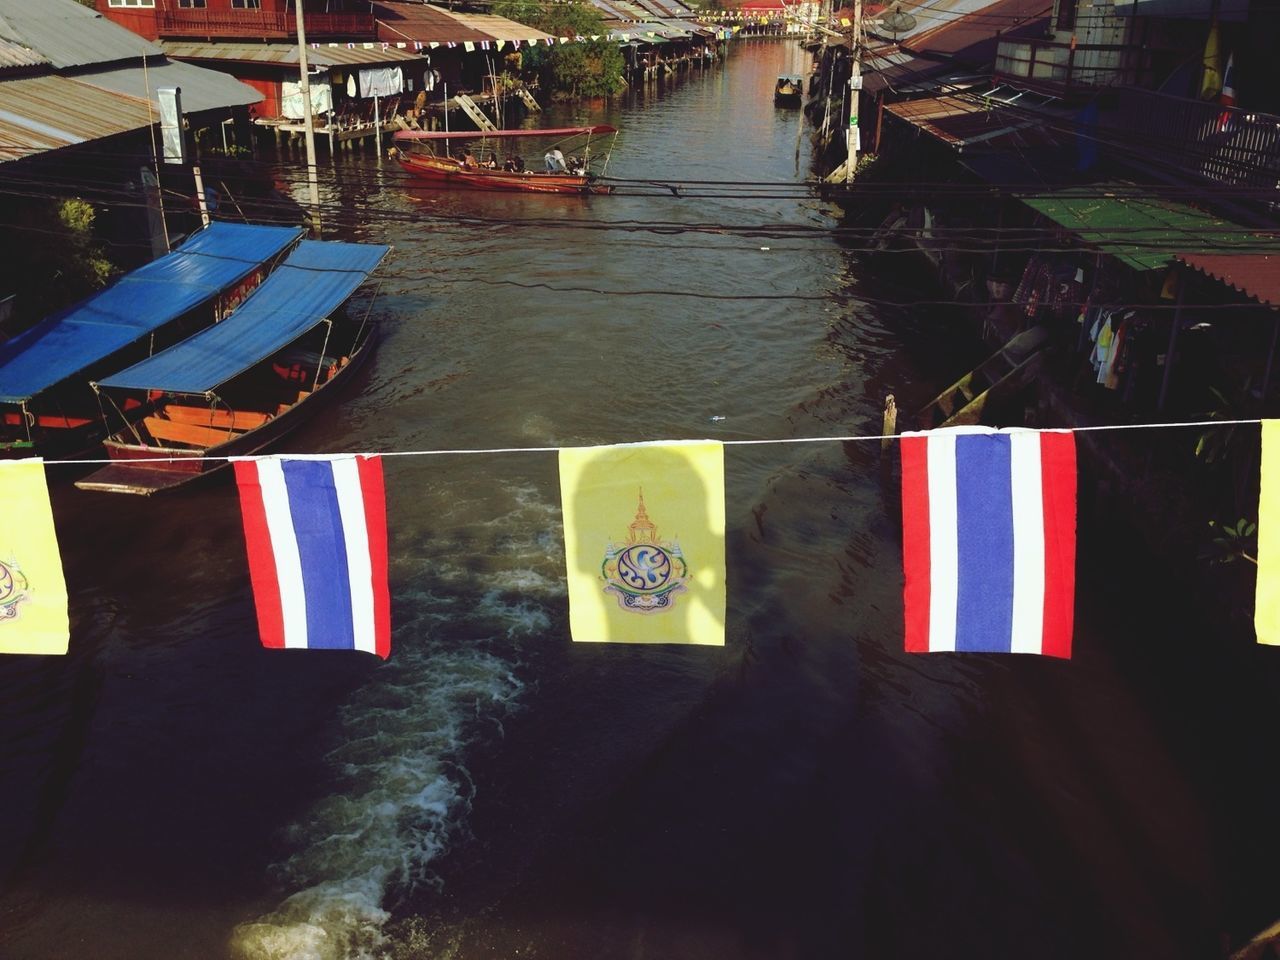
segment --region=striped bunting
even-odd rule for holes
[[[386,658],[390,652],[390,606],[387,573],[387,534],[385,496],[381,460],[378,456],[341,455],[309,458],[270,457],[233,462],[240,496],[250,571],[262,644],[270,648],[359,650]]]
[[[1070,658],[1074,589],[1076,470],[1074,435],[1066,431],[993,430],[979,427],[962,427],[921,433],[905,433],[901,440],[906,651],[911,652],[951,651],[1033,653]]]

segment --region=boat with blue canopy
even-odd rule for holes
[[[371,352],[370,304],[358,320],[342,308],[391,250],[386,245],[304,240],[231,317],[131,367],[93,384],[103,401],[103,417],[114,429],[103,444],[113,463],[76,482],[81,489],[147,495],[174,488],[227,466],[227,457],[257,454],[299,424],[303,410],[312,409],[320,396],[333,396],[337,384],[349,378]]]
[[[301,228],[215,222],[194,234],[173,251],[121,277],[109,287],[23,331],[0,346],[0,453],[10,456],[66,456],[90,449],[103,435],[101,416],[89,383],[230,314],[269,273],[276,260],[302,237]]]

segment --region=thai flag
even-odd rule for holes
[[[390,652],[390,605],[388,583],[386,508],[381,459],[376,456],[341,455],[328,457],[300,458],[272,457],[234,461],[243,517],[250,572],[262,643],[265,647],[359,650],[387,658]]]
[[[906,648],[908,652],[954,651],[1032,653],[1070,658],[1074,592],[1076,465],[1074,437],[1070,431],[993,430],[977,426],[904,434],[901,439]]]
[[[1217,99],[1221,106],[1229,108],[1235,106],[1236,101],[1233,72],[1234,74],[1233,53],[1228,58],[1224,74],[1222,88]],[[1218,120],[1218,131],[1222,133],[1229,132],[1232,126],[1232,113],[1230,109],[1225,109],[1220,112]]]

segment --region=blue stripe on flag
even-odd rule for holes
[[[958,577],[956,651],[1009,651],[1011,642],[1014,576],[1010,438],[1006,435],[961,435],[956,438],[956,464],[958,547]]]
[[[296,539],[298,544],[306,608],[308,648],[354,649],[354,636],[345,535],[341,520],[331,464],[321,460],[287,460],[282,463]]]

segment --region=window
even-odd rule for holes
[[[184,8],[206,8],[206,0],[178,0],[179,7]]]
[[[111,8],[154,8],[155,4],[155,0],[109,0],[108,6]]]
[[[260,8],[260,0],[232,0],[232,7],[236,9],[256,9]]]

